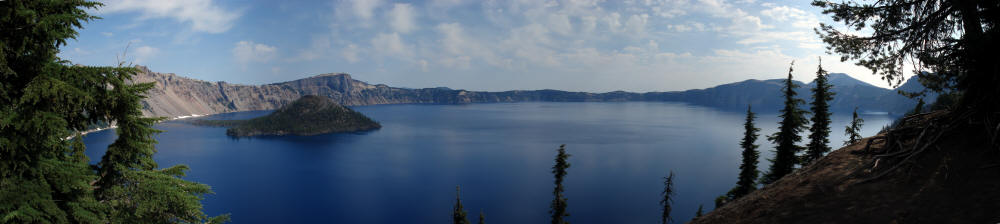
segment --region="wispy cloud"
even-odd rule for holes
[[[440,86],[487,90],[542,88],[593,91],[613,90],[652,91],[697,88],[752,78],[780,77],[791,59],[803,67],[813,67],[808,62],[826,54],[812,28],[819,22],[828,20],[806,2],[758,0],[557,0],[547,1],[525,0],[441,0],[419,1],[380,0],[326,0],[319,4],[304,5],[298,1],[276,4],[267,1],[223,2],[208,0],[141,1],[136,0],[109,0],[103,13],[117,13],[110,17],[125,18],[92,35],[120,43],[131,38],[144,38],[143,45],[156,49],[142,60],[150,63],[168,60],[185,68],[214,67],[209,65],[187,66],[193,63],[233,63],[217,67],[234,69],[196,70],[199,74],[234,73],[268,81],[280,81],[293,77],[270,77],[275,73],[307,75],[328,72],[356,73],[366,81],[415,87]],[[866,77],[867,72],[852,64],[827,60],[829,67]],[[78,48],[101,53],[94,47],[73,45]],[[147,28],[145,24],[157,24],[157,28]],[[135,35],[140,30],[150,35]],[[255,16],[241,16],[245,11]]]
[[[277,53],[277,47],[256,43],[252,41],[241,41],[236,43],[232,51],[235,61],[244,65],[255,62],[268,62],[275,58]]]
[[[134,56],[134,63],[137,64],[141,64],[146,62],[150,59],[157,55],[161,51],[157,48],[148,46],[140,46],[136,48],[135,47]]]
[[[416,18],[416,14],[413,8],[410,4],[396,3],[392,9],[389,13],[389,19],[391,27],[397,32],[405,34],[417,29]]]
[[[192,30],[201,32],[214,33],[221,33],[230,29],[234,23],[242,14],[238,12],[224,9],[216,4],[211,0],[160,0],[156,1],[138,0],[108,0],[104,2],[106,6],[100,10],[106,13],[133,12],[140,12],[139,20],[169,18],[184,23],[189,23]]]

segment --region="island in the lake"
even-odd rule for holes
[[[330,133],[338,133],[368,131],[381,128],[380,124],[359,112],[338,104],[326,97],[311,95],[306,95],[279,109],[268,115],[248,120],[196,120],[191,122],[198,125],[219,126],[229,127],[227,135],[237,137],[245,137],[265,135],[314,135]]]

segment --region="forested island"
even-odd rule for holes
[[[248,120],[196,120],[192,122],[197,125],[220,126],[228,127],[226,134],[235,137],[245,137],[265,135],[314,135],[330,133],[341,133],[374,130],[382,127],[379,123],[356,111],[338,104],[326,97],[311,95],[306,95],[279,109],[268,115]]]

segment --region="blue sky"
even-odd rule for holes
[[[693,89],[749,79],[784,78],[790,61],[795,60],[796,79],[809,82],[814,76],[818,57],[823,56],[824,68],[832,72],[842,72],[879,86],[888,86],[868,70],[828,54],[812,29],[820,22],[832,23],[807,1],[719,0],[642,0],[628,1],[571,0],[565,1],[523,0],[502,1],[474,0],[392,1],[386,0],[240,1],[187,0],[168,1],[109,0],[103,8],[91,12],[104,18],[87,23],[76,40],[63,47],[60,57],[85,65],[114,65],[123,51],[127,62],[148,66],[152,71],[176,74],[204,80],[249,84],[262,84],[292,80],[324,73],[343,72],[368,83],[417,88],[442,86],[472,90],[553,89],[600,92],[620,90],[645,92]]]

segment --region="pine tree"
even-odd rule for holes
[[[742,162],[740,166],[740,172],[736,188],[732,192],[733,197],[729,199],[730,201],[748,194],[756,189],[756,180],[758,179],[759,173],[757,166],[759,155],[757,149],[759,146],[755,144],[760,129],[755,127],[754,121],[755,117],[755,113],[753,113],[749,105],[747,109],[747,114],[744,125],[745,133],[740,145],[743,150],[742,155]]]
[[[805,165],[817,160],[832,149],[829,146],[829,140],[831,117],[829,110],[829,105],[828,101],[831,101],[835,93],[830,91],[832,87],[827,80],[827,72],[822,67],[820,58],[820,64],[817,71],[815,82],[816,86],[812,89],[813,95],[813,100],[811,104],[811,110],[813,115],[810,121],[812,125],[810,129],[811,133],[809,136],[810,141],[807,146],[806,154],[802,157],[802,164]]]
[[[803,103],[803,100],[795,98],[796,94],[794,89],[798,86],[792,81],[792,68],[790,66],[788,76],[782,89],[784,93],[785,101],[785,105],[781,112],[780,116],[782,119],[779,123],[779,131],[768,137],[769,140],[775,144],[775,158],[771,160],[772,163],[769,172],[763,177],[762,181],[765,185],[771,183],[792,172],[798,162],[797,154],[804,148],[795,144],[802,139],[799,134],[808,122],[803,116],[807,112],[800,109],[799,105]]]
[[[703,205],[700,204],[696,212],[695,217],[696,218],[703,216]]]
[[[565,176],[570,165],[567,160],[571,155],[566,153],[565,148],[565,144],[559,146],[557,157],[555,159],[556,164],[552,168],[552,172],[555,177],[555,187],[553,191],[554,198],[550,205],[551,223],[554,224],[568,224],[569,222],[564,220],[564,218],[569,216],[566,210],[567,206],[567,198],[563,195],[564,189],[562,183]]]
[[[482,210],[481,211],[479,215],[479,219],[478,224],[485,224],[485,216]]]
[[[918,102],[909,114],[918,114],[923,113],[923,109],[925,105],[925,103],[923,100],[923,98],[919,98],[918,101]]]
[[[664,189],[661,194],[662,198],[660,202],[662,208],[661,223],[666,224],[671,221],[670,214],[672,209],[671,205],[673,202],[672,198],[675,193],[673,185],[674,174],[671,170],[668,176],[664,177]]]
[[[10,0],[0,2],[0,53],[0,160],[0,221],[14,223],[119,223],[222,222],[227,216],[209,218],[202,211],[201,200],[203,195],[211,193],[208,186],[180,179],[186,169],[183,165],[159,170],[151,157],[155,153],[152,126],[156,119],[142,118],[140,103],[152,83],[131,84],[136,68],[75,66],[57,57],[58,48],[76,36],[83,23],[98,18],[86,12],[102,5],[97,2],[76,0],[60,1],[32,1]],[[97,123],[118,123],[118,139],[111,145],[99,164],[91,167],[78,133]],[[63,139],[75,134],[76,138],[70,142]]]
[[[850,138],[844,142],[844,145],[849,145],[859,142],[862,137],[860,134],[861,128],[863,124],[863,119],[859,117],[857,111],[857,107],[854,109],[852,121],[845,129],[845,134]]]
[[[918,0],[844,1],[814,0],[812,4],[823,8],[823,13],[831,16],[834,21],[841,23],[846,30],[870,30],[870,32],[843,32],[828,24],[821,24],[817,31],[829,51],[841,55],[841,61],[852,60],[876,73],[893,85],[901,84],[906,75],[904,71],[905,63],[917,64],[920,70],[916,72],[920,82],[931,91],[961,93],[962,98],[957,110],[994,111],[1000,110],[1000,87],[1000,67],[996,66],[996,50],[1000,45],[1000,17],[996,16],[1000,1],[950,0]]]
[[[470,224],[470,222],[466,216],[467,216],[467,214],[461,202],[460,195],[460,187],[456,185],[456,202],[453,208],[453,223],[456,224]]]

